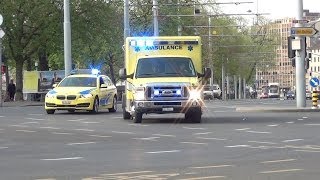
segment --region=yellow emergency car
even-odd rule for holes
[[[58,84],[54,85],[54,89],[50,90],[45,97],[45,109],[48,114],[53,114],[57,110],[66,110],[70,112],[73,112],[77,110],[86,110],[93,113],[97,113],[101,109],[107,109],[111,112],[116,112],[117,108],[117,91],[116,87],[112,82],[108,76],[99,74],[96,70],[92,70],[92,73],[88,74],[73,74],[66,77]]]

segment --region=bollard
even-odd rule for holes
[[[318,95],[317,91],[314,90],[312,93],[312,108],[314,109],[318,108]]]

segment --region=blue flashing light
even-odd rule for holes
[[[137,42],[137,46],[141,47],[145,46],[145,41],[143,40],[138,40]]]
[[[154,41],[152,40],[146,40],[146,46],[153,46],[154,45]]]
[[[136,41],[132,40],[134,41],[130,41],[130,45],[132,46],[136,46]]]
[[[92,69],[91,72],[91,74],[97,75],[101,72],[97,69]]]

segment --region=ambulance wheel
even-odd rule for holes
[[[142,121],[142,113],[138,112],[135,112],[133,119],[133,122],[136,123],[141,123]]]
[[[46,110],[47,114],[54,114],[55,110]]]

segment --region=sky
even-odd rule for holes
[[[270,19],[279,19],[287,17],[296,17],[297,15],[298,4],[299,0],[217,0],[217,2],[254,2],[252,3],[243,3],[239,5],[220,5],[221,8],[223,12],[227,14],[232,13],[246,13],[249,9],[254,13],[265,13],[269,15],[263,15]],[[320,0],[302,0],[303,2],[303,9],[309,9],[311,13],[312,12],[320,12]]]

